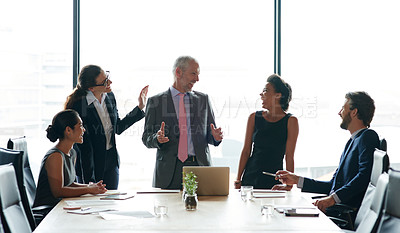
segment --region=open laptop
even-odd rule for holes
[[[229,195],[229,167],[220,167],[198,166],[183,166],[183,172],[186,173],[192,171],[197,177],[198,184],[197,195],[206,195],[210,196],[217,195]]]

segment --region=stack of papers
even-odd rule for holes
[[[286,196],[286,192],[288,192],[284,190],[280,190],[262,189],[254,189],[253,192],[253,196],[256,198],[285,198]]]
[[[83,209],[71,210],[67,211],[67,213],[80,214],[84,215],[89,214],[98,213],[100,212],[111,211],[115,209],[105,208],[81,208]]]
[[[124,195],[117,194],[113,195],[110,195],[100,198],[100,200],[124,200],[134,197],[134,195]]]
[[[117,203],[113,200],[67,200],[69,201],[65,201],[68,206],[98,206],[111,205]]]
[[[99,214],[103,219],[108,220],[130,219],[133,218],[151,218],[156,217],[147,211],[113,211],[111,212],[107,212],[99,213]]]
[[[124,195],[128,193],[126,192],[124,192],[116,190],[107,190],[105,193],[101,194],[96,194],[96,196],[101,196],[116,195]]]

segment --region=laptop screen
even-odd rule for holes
[[[184,166],[182,172],[187,173],[191,171],[197,176],[198,186],[197,195],[206,195],[210,196],[217,195],[229,195],[229,167],[220,167],[198,166]]]

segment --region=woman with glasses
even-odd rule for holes
[[[83,136],[85,129],[77,112],[69,109],[60,112],[53,117],[52,124],[46,129],[47,133],[47,138],[52,142],[59,141],[54,147],[47,152],[42,161],[38,182],[37,190],[34,203],[34,207],[38,206],[49,205],[53,207],[60,201],[62,197],[77,197],[84,194],[100,194],[106,192],[107,190],[101,180],[98,182],[87,185],[75,183],[75,169],[74,165],[76,160],[76,152],[73,148],[74,143],[83,143]]]
[[[121,120],[119,117],[114,94],[111,87],[110,73],[95,65],[88,65],[82,68],[78,78],[78,84],[72,93],[67,98],[65,105],[65,109],[73,109],[77,111],[81,117],[86,130],[82,144],[75,146],[78,151],[77,172],[78,181],[83,183],[96,182],[102,180],[106,184],[108,189],[117,189],[119,181],[119,156],[116,147],[115,134],[120,134],[136,122],[142,119],[146,115],[143,111],[146,101],[148,86],[144,87],[141,91],[138,100],[139,104]]]
[[[266,86],[260,94],[264,111],[257,111],[249,116],[244,144],[239,163],[237,178],[234,184],[236,189],[242,186],[253,186],[258,189],[278,189],[291,190],[291,186],[282,185],[275,179],[274,174],[279,170],[283,170],[283,159],[285,159],[287,171],[294,171],[294,153],[299,130],[298,121],[296,117],[291,114],[286,112],[292,97],[292,91],[290,85],[275,74],[268,77]]]

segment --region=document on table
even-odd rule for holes
[[[116,194],[118,195],[108,195],[104,197],[101,197],[100,200],[125,200],[131,198],[135,197],[133,196],[135,195],[120,195]]]
[[[67,213],[80,214],[84,215],[89,214],[102,212],[115,210],[116,209],[104,208],[81,208],[83,209],[73,210],[68,210]]]
[[[65,201],[68,206],[96,206],[111,205],[116,203],[116,201],[114,200],[67,200],[69,201]]]
[[[285,198],[286,196],[286,192],[288,192],[284,190],[280,190],[262,189],[254,189],[253,192],[253,196],[256,198]]]
[[[113,211],[109,212],[103,212],[98,214],[104,219],[107,220],[118,220],[122,219],[141,218],[151,218],[155,217],[154,215],[147,211]]]
[[[125,195],[128,193],[126,192],[115,190],[107,190],[105,193],[101,194],[96,194],[96,196],[101,196],[116,195]]]
[[[140,190],[135,193],[139,194],[154,193],[178,193],[181,191],[178,189],[161,189],[153,188],[155,189],[141,190]]]

